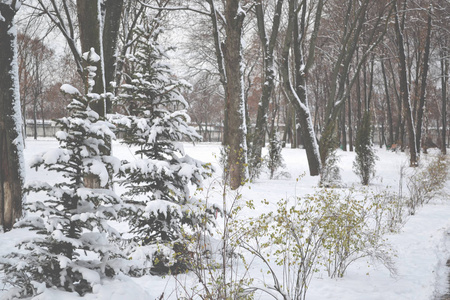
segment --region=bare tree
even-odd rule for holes
[[[325,163],[330,153],[334,148],[337,119],[345,103],[344,99],[348,99],[355,81],[359,80],[360,71],[369,56],[375,48],[383,39],[393,8],[392,1],[375,1],[365,0],[361,1],[351,0],[346,1],[345,11],[340,28],[344,28],[340,31],[338,38],[338,48],[335,52],[330,81],[330,92],[326,107],[325,116],[325,122],[320,141],[320,156],[323,165]],[[362,52],[356,61],[354,59],[359,49],[360,48]],[[354,70],[348,81],[347,77],[350,72],[354,63]],[[365,47],[359,47],[363,36],[364,37],[363,46]],[[335,5],[330,8],[338,10]]]
[[[277,0],[272,20],[272,25],[269,38],[266,32],[266,23],[262,0],[257,0],[256,3],[255,9],[257,21],[258,33],[261,45],[263,57],[262,92],[258,107],[257,117],[255,127],[255,131],[252,139],[251,154],[251,163],[257,165],[261,160],[261,155],[264,144],[267,127],[267,115],[269,106],[270,98],[273,92],[276,74],[274,68],[274,52],[280,26],[282,12],[283,0]]]
[[[287,97],[294,108],[298,119],[308,160],[310,175],[313,176],[319,175],[321,166],[318,147],[307,99],[307,75],[314,61],[316,41],[322,14],[323,0],[318,1],[314,16],[314,27],[311,34],[311,39],[307,41],[308,32],[307,23],[307,1],[303,0],[298,6],[297,1],[289,1],[289,20],[286,31],[286,35],[282,52],[282,61],[280,66],[280,70],[284,89],[286,93]],[[290,53],[293,53],[295,81],[295,88],[291,81],[289,67],[289,61]],[[302,49],[308,45],[309,41],[309,52],[306,58]],[[301,16],[299,20],[298,16],[299,11],[301,11]]]
[[[403,32],[399,19],[400,18],[399,14],[397,1],[396,0],[394,5],[395,11],[395,25],[394,27],[396,35],[397,41],[398,58],[399,62],[399,69],[398,69],[400,80],[400,93],[404,110],[404,114],[406,119],[407,125],[410,155],[410,166],[417,166],[418,162],[417,150],[416,141],[416,132],[415,132],[413,116],[411,106],[409,91],[407,73],[407,65],[404,45]]]

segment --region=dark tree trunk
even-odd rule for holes
[[[246,133],[244,94],[242,83],[243,81],[241,67],[242,67],[241,42],[243,21],[245,15],[240,9],[240,0],[227,0],[225,5],[226,31],[226,37],[224,49],[224,55],[225,73],[227,77],[227,87],[225,92],[226,102],[226,113],[225,117],[227,121],[228,127],[226,130],[227,137],[225,139],[229,148],[228,163],[228,169],[230,177],[230,187],[235,190],[244,183],[247,178],[247,165]]]
[[[402,118],[403,113],[403,109],[402,100],[398,92],[398,88],[396,79],[396,75],[390,59],[388,61],[391,74],[392,74],[393,86],[394,95],[396,100],[397,106],[397,125],[394,134],[394,142],[403,146],[404,127],[403,116]]]
[[[112,92],[113,90],[111,84],[115,79],[117,57],[116,55],[118,38],[119,34],[121,16],[124,0],[106,0],[105,5],[105,13],[103,35],[103,43],[104,65],[105,80],[106,90]],[[106,112],[111,113],[112,106],[110,101],[107,101],[106,106]]]
[[[405,119],[406,117],[410,155],[410,166],[413,167],[417,166],[418,162],[416,143],[416,137],[412,113],[410,100],[408,86],[406,58],[405,53],[403,35],[400,25],[398,17],[398,13],[396,3],[395,5],[395,31],[397,39],[397,49],[399,57],[399,66],[400,88],[400,93],[403,104]]]
[[[393,125],[390,96],[389,91],[389,87],[386,74],[385,67],[383,59],[381,59],[381,63],[382,73],[385,90],[385,94],[387,106],[388,125],[389,135],[387,145],[389,147],[391,147],[394,142]]]
[[[312,35],[313,41],[311,41],[311,45],[307,62],[303,66],[303,54],[300,49],[296,50],[295,49],[301,45],[301,41],[297,40],[298,36],[294,34],[299,32],[295,4],[296,1],[289,1],[289,20],[282,53],[282,62],[280,66],[283,87],[287,97],[295,109],[297,119],[299,122],[300,128],[304,143],[304,147],[307,155],[310,174],[312,176],[316,176],[320,174],[321,164],[316,137],[315,135],[311,117],[307,102],[306,85],[306,78],[309,66],[313,63],[315,37],[320,24],[322,1],[318,4],[320,8],[316,14],[315,18],[314,31]],[[290,80],[289,69],[289,55],[291,46],[295,47],[294,48],[295,75],[296,75],[295,81],[296,89],[293,88]],[[302,1],[302,11],[306,10],[306,1]],[[297,128],[293,128],[294,135]],[[300,29],[303,33],[303,25]],[[291,42],[294,35],[294,43]],[[304,16],[302,14],[302,25]]]
[[[351,97],[349,93],[348,100],[348,125],[349,143],[349,151],[353,151],[353,137],[352,118],[352,110]],[[347,84],[349,84],[349,76],[347,79]]]
[[[0,3],[0,14],[5,19],[0,22],[0,129],[0,225],[2,225],[4,230],[10,230],[17,219],[21,217],[23,196],[22,190],[23,182],[23,141],[21,131],[21,117],[18,78],[17,51],[16,44],[16,30],[10,28],[15,27],[14,21],[16,1],[12,1],[12,4]]]
[[[272,25],[270,40],[267,37],[265,27],[264,13],[262,0],[258,0],[255,9],[257,18],[258,32],[261,44],[263,55],[263,76],[262,92],[258,108],[257,117],[251,152],[253,162],[258,162],[261,158],[261,153],[264,146],[266,126],[267,126],[267,114],[270,98],[273,92],[275,75],[274,72],[274,57],[273,55],[279,28],[281,12],[283,0],[278,0],[277,3]]]
[[[101,29],[100,0],[77,0],[77,5],[78,19],[80,30],[80,37],[82,53],[88,52],[92,47],[101,59],[93,65],[97,68],[95,79],[95,85],[92,92],[100,94],[105,93],[105,80],[103,66],[103,61],[104,57],[103,52],[103,48],[101,38]],[[104,99],[91,104],[91,108],[101,116],[106,116],[106,107]],[[85,80],[85,89],[87,93],[87,80]]]
[[[346,125],[346,112],[345,105],[344,103],[341,117],[341,148],[343,151],[347,151],[347,144]]]
[[[431,41],[432,16],[431,7],[428,13],[427,29],[427,33],[425,45],[425,50],[423,60],[423,68],[421,82],[420,96],[419,101],[419,105],[417,109],[416,134],[416,149],[420,152],[421,147],[422,127],[423,119],[423,115],[425,108],[426,100],[425,96],[426,94],[427,78],[429,66],[430,47]]]
[[[442,119],[441,144],[441,150],[442,154],[446,154],[446,140],[447,128],[447,81],[448,63],[446,55],[447,55],[446,46],[444,45],[441,49],[441,57],[440,61],[441,67],[441,74],[442,96]]]
[[[227,80],[227,76],[225,68],[223,43],[220,41],[218,20],[217,13],[215,6],[214,0],[205,0],[209,4],[210,10],[210,16],[212,24],[212,32],[214,39],[215,54],[216,54],[218,69],[220,77],[220,81],[226,94],[227,89],[228,91],[227,84],[228,84]],[[227,139],[229,135],[227,131],[228,131],[228,123],[229,121],[227,117],[228,113],[228,107],[227,100],[225,97],[224,113],[223,130],[222,145],[228,145],[229,143]]]

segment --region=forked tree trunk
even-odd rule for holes
[[[417,166],[418,162],[416,143],[416,136],[412,112],[408,87],[407,70],[403,34],[400,26],[397,7],[395,2],[395,26],[394,26],[397,39],[397,49],[399,57],[399,66],[400,88],[400,93],[404,110],[404,113],[407,124],[409,146],[410,156],[410,166],[413,167]]]
[[[23,140],[21,132],[21,125],[22,121],[20,107],[16,39],[16,31],[14,23],[15,9],[19,7],[20,2],[12,1],[12,4],[0,3],[0,14],[4,20],[0,20],[0,127],[0,225],[2,225],[4,230],[10,230],[17,219],[21,217],[23,197],[22,189],[23,183]]]
[[[273,92],[275,79],[274,67],[274,51],[280,23],[283,0],[277,0],[276,9],[273,19],[271,34],[270,39],[268,39],[265,28],[265,23],[263,7],[263,0],[258,0],[255,8],[257,19],[258,33],[263,51],[263,72],[262,76],[263,80],[262,91],[261,97],[259,102],[255,130],[253,136],[251,153],[253,162],[257,162],[261,160],[262,155],[261,154],[264,146],[266,127],[267,129],[267,114],[270,98]]]
[[[321,12],[323,1],[318,1],[318,8],[314,18],[314,27],[309,47],[309,53],[306,60],[300,48],[306,41],[298,39],[301,32],[304,39],[306,29],[305,25],[306,19],[306,5],[307,1],[302,1],[301,6],[302,10],[301,23],[299,28],[296,1],[289,1],[289,20],[282,52],[282,61],[280,67],[280,71],[284,90],[287,97],[291,103],[293,105],[300,128],[305,150],[307,155],[310,175],[315,176],[319,175],[321,167],[321,163],[319,153],[319,149],[313,126],[311,115],[308,105],[307,98],[307,87],[306,83],[308,71],[314,60],[315,42],[320,24]],[[289,59],[291,46],[293,48],[295,67],[295,89],[291,83],[289,67]],[[296,126],[293,126],[293,134],[296,135]]]

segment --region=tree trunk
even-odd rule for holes
[[[97,68],[96,75],[94,78],[95,84],[92,92],[100,94],[105,93],[105,86],[104,67],[103,58],[104,60],[103,50],[101,28],[101,21],[100,0],[77,0],[77,7],[78,19],[80,30],[80,37],[82,53],[88,52],[92,47],[101,59],[93,65]],[[91,108],[101,116],[106,116],[106,107],[104,99],[100,101],[90,104]],[[87,79],[86,81],[85,91],[87,92]]]
[[[349,93],[348,100],[348,125],[349,143],[349,151],[353,151],[353,137],[352,118],[352,108],[351,97]],[[349,84],[349,77],[347,77],[347,84]]]
[[[401,31],[400,25],[398,16],[397,6],[395,2],[395,31],[397,39],[397,49],[399,57],[399,66],[400,88],[400,93],[403,104],[404,112],[407,124],[408,135],[410,155],[410,166],[413,167],[417,166],[418,162],[417,154],[416,141],[416,136],[413,119],[410,100],[408,87],[406,58],[405,53],[403,35]]]
[[[105,13],[103,35],[103,48],[104,60],[105,86],[107,91],[114,92],[111,84],[115,79],[117,57],[116,53],[117,49],[117,45],[119,33],[121,16],[124,0],[106,0],[105,5]],[[106,101],[106,112],[111,113],[112,106],[110,101]]]
[[[228,127],[226,130],[227,137],[225,139],[229,148],[228,163],[228,168],[230,179],[230,187],[235,190],[244,183],[248,176],[247,163],[246,130],[244,96],[243,85],[242,63],[241,46],[242,28],[245,15],[240,6],[240,0],[227,0],[225,5],[226,31],[226,37],[224,49],[224,57],[225,71],[227,78],[227,83],[225,92],[226,102],[226,113],[225,117],[227,121]]]
[[[347,143],[346,124],[346,112],[345,105],[344,103],[341,117],[341,148],[343,151],[347,151]]]
[[[296,13],[295,2],[289,0],[289,21],[282,53],[282,62],[280,66],[283,87],[287,97],[295,109],[297,119],[299,123],[308,160],[310,175],[315,176],[319,175],[321,166],[316,136],[315,135],[310,112],[307,101],[306,84],[306,78],[308,69],[313,63],[314,48],[315,40],[320,23],[322,1],[319,2],[319,8],[315,18],[314,30],[312,36],[313,40],[310,43],[310,50],[308,59],[305,65],[303,65],[303,52],[295,50],[302,43],[295,34],[298,30],[298,25]],[[296,86],[295,90],[292,86],[289,74],[289,55],[291,46],[294,46],[294,61],[296,62],[295,71],[296,78],[295,83]],[[306,1],[302,1],[302,9],[306,11]],[[294,44],[291,43],[294,34]],[[294,135],[296,132],[296,128],[293,128]]]
[[[258,32],[261,44],[263,55],[263,72],[262,77],[263,81],[262,88],[262,92],[258,108],[257,117],[251,152],[252,158],[252,162],[259,162],[261,159],[262,148],[264,148],[265,134],[267,123],[267,114],[270,98],[273,92],[275,75],[273,66],[274,64],[274,58],[273,54],[279,29],[281,12],[283,0],[277,0],[276,10],[273,18],[272,29],[270,40],[268,39],[266,33],[263,6],[262,0],[258,0],[255,9],[257,18]]]
[[[391,102],[389,92],[389,87],[386,74],[385,67],[383,59],[381,59],[381,66],[383,79],[385,90],[385,92],[387,107],[388,125],[389,135],[387,143],[387,146],[390,148],[394,142],[393,125],[392,115],[391,108]]]
[[[22,213],[22,209],[23,195],[22,191],[24,174],[23,149],[23,140],[21,130],[22,122],[20,106],[18,74],[16,37],[16,28],[14,22],[14,17],[16,13],[16,8],[20,7],[20,2],[12,1],[12,4],[7,4],[0,2],[0,14],[4,20],[0,21],[0,128],[0,225],[2,225],[4,230],[10,230],[17,219],[21,217]]]
[[[220,40],[220,37],[217,13],[214,0],[205,0],[209,4],[210,10],[210,16],[212,24],[212,34],[214,39],[214,43],[215,51],[220,79],[220,81],[226,94],[227,88],[227,76],[224,59],[224,52],[223,45]],[[224,114],[223,129],[222,144],[227,145],[229,144],[227,140],[228,136],[228,121],[229,121],[227,117],[228,113],[228,107],[227,100],[225,97]]]
[[[446,55],[447,55],[446,47],[444,44],[441,49],[441,57],[440,61],[441,67],[441,74],[442,96],[442,117],[441,145],[441,150],[442,154],[446,154],[446,150],[447,118],[447,83],[448,63]]]
[[[429,66],[429,60],[431,39],[432,17],[432,12],[430,7],[428,14],[427,29],[427,34],[425,46],[425,50],[423,60],[423,68],[421,81],[421,88],[420,92],[419,105],[417,109],[416,135],[416,148],[420,153],[421,145],[422,127],[423,119],[423,115],[425,108],[426,99],[425,96],[426,94],[427,78]]]

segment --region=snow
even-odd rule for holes
[[[95,63],[99,62],[101,58],[100,57],[95,51],[94,47],[90,48],[90,51],[83,53],[83,59],[91,63]]]
[[[17,37],[17,27],[13,19],[13,23],[11,27],[8,31],[8,34],[13,37],[11,45],[14,50],[14,54],[13,58],[11,62],[11,76],[13,76],[13,87],[14,92],[13,107],[14,112],[13,117],[15,126],[16,127],[12,129],[16,137],[13,142],[16,148],[18,155],[18,162],[19,172],[18,172],[23,184],[26,174],[25,169],[25,165],[23,153],[24,145],[24,140],[22,132],[22,128],[23,122],[21,110],[20,90],[19,79],[18,54]],[[17,9],[21,6],[21,1],[16,1],[16,7]],[[0,13],[0,17],[3,18],[3,17]],[[25,197],[21,200],[24,201]]]
[[[80,96],[81,94],[78,89],[69,84],[63,84],[60,88],[61,92],[62,92],[69,95],[76,96]]]
[[[393,257],[397,273],[393,276],[382,264],[363,259],[351,264],[343,278],[330,279],[325,272],[319,272],[314,274],[306,296],[308,300],[336,299],[345,300],[378,300],[382,299],[401,300],[429,300],[445,293],[448,287],[446,262],[450,257],[450,203],[444,194],[418,210],[416,214],[407,218],[405,225],[396,233],[391,233],[385,236],[396,256]],[[265,198],[270,204],[266,206],[257,206],[256,210],[243,210],[241,217],[246,218],[269,212],[275,208],[275,203],[280,200],[313,193],[317,188],[319,178],[301,174],[309,174],[305,150],[284,148],[282,154],[291,178],[270,181],[267,174],[242,189],[242,201],[254,200],[256,206]],[[177,293],[173,291],[183,285],[190,290],[195,284],[193,274],[180,275],[176,279],[172,276],[160,277],[148,275],[138,278],[133,278],[120,274],[113,279],[99,278],[98,273],[87,269],[80,269],[81,273],[92,282],[96,283],[93,287],[93,293],[84,295],[85,299],[158,299],[164,293],[164,299],[177,299]],[[368,189],[378,193],[388,190],[397,192],[400,181],[400,169],[408,164],[408,158],[405,154],[376,149],[376,153],[379,157],[376,166],[376,177]],[[194,144],[184,143],[185,152],[192,158],[212,163],[215,168],[220,170],[217,156],[220,152],[220,144]],[[22,250],[13,247],[21,240],[33,237],[34,233],[24,229],[18,228],[0,235],[0,255]],[[341,173],[345,187],[336,190],[345,190],[353,186],[360,187],[359,178],[351,171],[355,153],[339,151]],[[55,139],[28,139],[25,154],[28,165],[33,156],[58,145]],[[220,171],[214,178],[207,182],[203,192],[198,191],[196,197],[203,200],[208,193],[208,201],[221,206],[223,200],[221,190],[211,192],[221,176]],[[32,299],[79,299],[78,294],[52,289],[41,288],[43,292]],[[36,181],[57,182],[61,180],[58,174],[27,168],[27,175],[29,182]],[[267,275],[261,275],[262,264],[255,259],[250,268],[250,274],[256,278],[254,283],[260,283],[264,278],[268,284],[273,284]],[[121,159],[132,159],[132,151],[118,142],[113,142],[113,152]],[[168,203],[156,200],[148,210],[165,210]],[[134,259],[144,259],[150,249],[137,249]],[[0,290],[0,297],[6,299],[15,292],[14,291]],[[41,193],[28,196],[29,201],[43,200]],[[255,299],[275,299],[265,293],[258,293]],[[118,223],[114,225],[120,232],[126,232],[126,225]],[[60,258],[60,265],[71,265],[70,261]],[[187,167],[179,170],[189,176],[191,170]],[[99,235],[85,236],[90,239],[103,238]],[[450,185],[447,181],[445,191],[450,193]],[[116,192],[123,192],[124,187],[116,187]],[[60,238],[59,232],[55,229],[54,234],[55,238]],[[88,217],[80,213],[79,218]],[[218,223],[223,222],[219,215]]]

